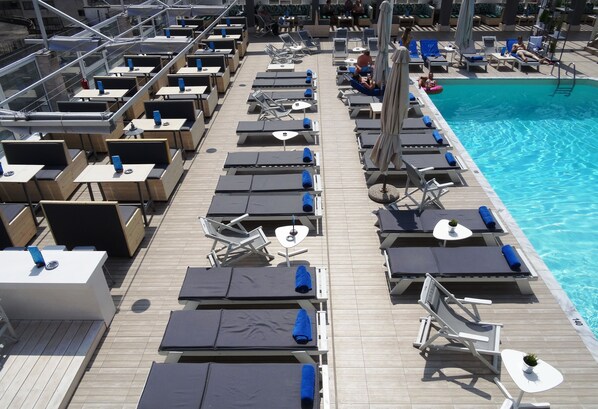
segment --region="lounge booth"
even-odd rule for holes
[[[203,111],[196,109],[193,101],[189,100],[173,101],[175,100],[155,100],[144,102],[145,108],[146,118],[151,119],[154,111],[159,111],[163,122],[167,122],[168,119],[175,118],[186,119],[184,125],[179,132],[146,130],[144,133],[144,138],[167,138],[170,146],[179,146],[178,141],[174,139],[179,137],[184,150],[194,151],[197,147],[203,136],[205,129],[204,116]]]
[[[242,58],[244,57],[247,51],[249,40],[248,42],[248,37],[245,33],[247,31],[240,27],[229,27],[223,26],[225,27],[218,27],[213,30],[213,35],[221,35],[223,29],[225,30],[227,35],[237,35],[241,36],[241,39],[237,41],[237,48],[239,52],[239,57]]]
[[[207,87],[205,92],[201,96],[201,106],[199,107],[203,112],[205,117],[211,117],[217,107],[218,101],[218,91],[217,91],[214,77],[208,74],[196,74],[168,74],[167,77],[169,86],[179,86],[178,80],[182,77],[186,86],[203,86]],[[171,99],[189,99],[189,96],[183,96],[173,95],[168,98]]]
[[[216,50],[218,49],[230,50],[227,56],[231,73],[235,73],[240,63],[239,53],[237,51],[236,40],[220,39],[217,40],[203,40],[204,45],[208,47],[212,42]],[[198,55],[203,55],[213,53],[209,50],[199,50],[195,53]]]
[[[190,67],[197,67],[197,60],[200,59],[203,67],[218,67],[220,68],[219,72],[215,75],[217,88],[219,93],[225,93],[230,83],[230,69],[228,63],[228,59],[224,54],[214,53],[215,54],[189,55],[186,56],[187,64]]]
[[[98,76],[94,76],[94,82],[97,89],[98,87],[98,81],[101,81],[105,89],[126,89],[128,90],[123,99],[126,101],[136,94],[139,90],[139,86],[136,78],[132,77]],[[137,118],[143,114],[143,102],[149,100],[149,95],[147,92],[141,97],[124,113],[129,120]]]
[[[15,247],[26,246],[36,234],[37,230],[30,208],[24,204],[10,204],[2,203],[0,206],[0,250],[9,247]]]
[[[124,55],[123,58],[126,64],[129,59],[133,62],[134,66],[139,66],[154,67],[149,76],[155,76],[163,67],[167,63],[167,59],[161,57],[157,55],[143,55],[131,54],[129,55]],[[166,79],[162,77],[154,84],[153,89],[156,90],[166,85]]]

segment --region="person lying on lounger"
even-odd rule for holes
[[[360,83],[361,85],[369,90],[373,90],[381,87],[372,80],[371,74],[369,74],[365,77],[360,76],[359,74],[355,73],[353,77],[353,79]]]
[[[435,80],[432,72],[429,72],[428,76],[423,76],[419,78],[418,82],[419,88],[424,88],[427,90],[436,86],[437,86],[437,84]]]
[[[523,42],[522,36],[517,37],[517,43],[514,44],[511,50],[511,54],[515,54],[525,62],[528,62],[528,58],[531,58],[541,63],[548,63],[548,60],[545,58],[541,58],[535,54],[527,50],[525,45]]]

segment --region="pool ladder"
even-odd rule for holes
[[[572,67],[572,82],[568,85],[561,84],[561,65],[559,61],[555,65],[558,65],[557,78],[557,85],[552,95],[558,94],[562,94],[566,96],[570,96],[570,95],[573,90],[575,86],[576,80],[576,66],[574,62],[569,63],[566,70],[565,75],[569,77],[569,68]],[[551,76],[554,69],[554,65],[551,72]]]

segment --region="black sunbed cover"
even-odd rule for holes
[[[267,195],[214,195],[208,211],[208,217],[226,217],[239,216],[247,213],[251,216],[266,216],[313,215],[314,211],[306,213],[303,209],[302,193],[297,194]]]
[[[430,131],[429,133],[409,134],[400,133],[401,147],[446,147],[449,145],[444,138],[441,144],[438,143]],[[367,132],[369,133],[361,133],[359,137],[362,149],[372,149],[380,134],[379,132],[373,133]]]
[[[380,119],[355,119],[355,126],[357,130],[381,130],[381,124]],[[403,121],[402,130],[417,129],[435,129],[434,123],[430,128],[426,126],[421,118],[405,118]]]
[[[281,79],[301,79],[305,81],[307,76],[307,72],[303,71],[304,72],[257,72],[255,79],[272,79],[276,78]]]
[[[305,344],[297,344],[292,335],[299,309],[228,309],[224,310],[180,310],[172,312],[159,348],[162,351],[197,351],[230,350],[317,350],[317,319],[315,310],[306,311],[311,320],[312,334],[312,341]]]
[[[454,210],[432,209],[425,209],[421,213],[416,210],[390,210],[381,208],[377,213],[379,230],[384,233],[391,233],[395,232],[402,233],[412,232],[423,233],[432,233],[437,223],[442,219],[457,219],[459,223],[475,233],[500,232],[504,231],[498,226],[494,229],[489,229],[484,223],[477,209],[464,209]]]
[[[293,78],[257,79],[253,81],[252,88],[294,88],[298,87],[307,88],[313,88],[314,82],[313,78],[310,83],[306,83],[305,78],[308,76],[303,76],[305,77],[295,79]]]
[[[233,152],[228,154],[223,168],[245,167],[254,166],[313,166],[315,162],[303,162],[303,150],[295,150],[293,151],[278,151],[256,152]]]
[[[223,267],[207,268],[189,267],[179,294],[179,300],[210,300],[214,299],[241,300],[253,300],[257,299],[270,300],[281,300],[314,299],[316,292],[316,270],[312,267],[306,267],[312,278],[312,289],[306,293],[299,293],[295,291],[295,274],[298,267]]]
[[[302,186],[302,173],[295,173],[291,174],[254,175],[224,175],[219,177],[218,183],[215,192],[218,193],[232,193],[255,192],[272,192],[295,191],[313,191],[313,187],[306,189]]]
[[[299,91],[299,90],[295,91],[291,90],[284,90],[282,91],[262,91],[264,95],[265,95],[275,100],[279,99],[296,100],[300,100],[313,101],[315,95],[314,91],[310,96],[306,97],[303,90]],[[251,93],[248,97],[247,102],[255,102],[255,97],[254,99]]]
[[[477,276],[513,276],[530,275],[529,269],[523,262],[518,272],[511,270],[501,251],[501,247],[495,246],[491,247],[410,247],[390,248],[386,250],[389,258],[389,268],[393,278],[410,277],[424,277],[426,273],[441,277],[446,277],[466,275]]]
[[[404,155],[403,159],[419,169],[429,167],[433,167],[437,170],[455,170],[460,169],[459,163],[453,166],[449,165],[444,154],[442,153],[431,153],[429,154],[422,154]],[[365,170],[371,171],[380,170],[373,162],[370,157],[371,153],[371,150],[366,150],[363,155],[364,159],[364,164]],[[392,171],[396,169],[393,163],[390,163],[388,170]],[[400,170],[405,170],[405,166],[403,163]]]
[[[275,131],[295,131],[300,133],[306,131],[311,131],[313,128],[313,121],[308,129],[303,126],[303,120],[278,120],[276,121],[239,121],[236,133],[258,132],[271,133]]]

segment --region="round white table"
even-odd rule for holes
[[[286,141],[299,135],[299,133],[294,131],[276,131],[272,133],[275,138],[282,141],[283,143],[283,150],[287,151],[286,150]]]
[[[292,110],[295,111],[303,110],[304,115],[303,117],[305,120],[306,114],[306,110],[307,108],[311,108],[312,106],[309,102],[301,101],[297,101],[292,104]]]
[[[283,226],[275,229],[275,234],[277,239],[285,249],[285,252],[278,252],[278,254],[285,257],[287,266],[290,267],[290,257],[298,255],[307,252],[309,249],[301,249],[289,253],[289,249],[294,247],[301,243],[307,236],[309,232],[308,226],[298,225],[292,226]],[[295,235],[291,235],[291,231],[296,231]]]
[[[501,352],[501,357],[505,367],[513,381],[521,391],[517,399],[510,395],[502,383],[497,378],[493,379],[506,398],[500,409],[545,408],[550,408],[550,403],[535,403],[531,404],[521,403],[524,393],[536,393],[546,391],[559,385],[563,380],[563,376],[558,370],[542,360],[539,360],[532,373],[525,373],[523,369],[523,357],[527,354],[516,350],[506,349]]]
[[[355,58],[348,58],[344,60],[345,64],[349,65],[353,65],[357,63],[357,59]]]
[[[366,51],[366,48],[362,47],[355,47],[351,50],[356,53],[360,53]]]
[[[459,224],[452,229],[448,224],[450,220],[446,219],[441,219],[436,225],[433,231],[433,236],[438,239],[443,241],[442,247],[446,247],[446,241],[462,240],[472,236],[472,231],[460,224]]]
[[[455,52],[456,52],[456,48],[454,48],[450,46],[446,46],[443,50],[447,55],[447,57],[450,53],[450,65],[453,65],[453,61]]]

